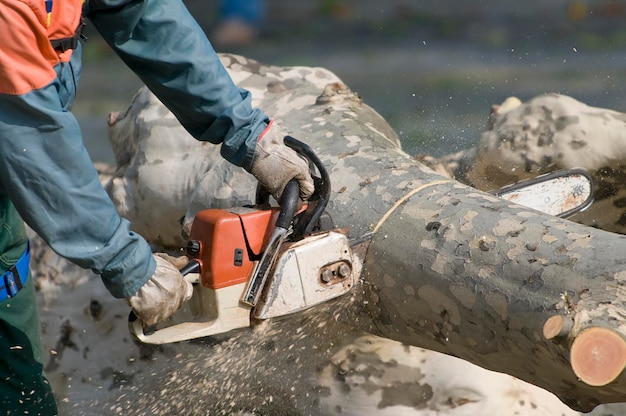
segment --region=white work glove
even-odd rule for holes
[[[190,299],[193,292],[193,285],[184,279],[177,266],[181,259],[187,259],[184,257],[179,259],[162,253],[153,254],[157,264],[154,275],[141,287],[137,293],[128,298],[128,302],[137,316],[143,323],[147,327],[151,326],[166,319],[179,309],[182,303]]]
[[[295,151],[284,144],[284,135],[272,120],[257,142],[254,157],[250,171],[257,179],[262,187],[280,203],[282,194],[286,186],[291,179],[295,179],[299,182],[300,194],[300,199],[304,201],[308,199],[314,191],[314,184],[310,174],[308,163],[299,156]]]

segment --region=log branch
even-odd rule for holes
[[[571,318],[561,315],[554,315],[547,320],[544,324],[543,329],[543,334],[546,339],[551,340],[555,338],[568,336],[574,324],[573,320]]]

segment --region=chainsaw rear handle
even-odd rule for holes
[[[191,273],[200,273],[200,264],[197,260],[193,259],[188,262],[189,263],[180,270],[181,275],[185,276]],[[139,320],[139,318],[132,309],[129,314],[128,321],[129,327],[136,324],[134,323]],[[143,335],[149,335],[155,333],[155,328],[154,327],[150,328],[142,328]]]

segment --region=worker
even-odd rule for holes
[[[43,373],[41,343],[33,282],[28,269],[29,254],[24,222],[46,241],[56,253],[76,264],[100,275],[104,284],[114,297],[127,299],[133,311],[147,326],[164,320],[191,296],[192,287],[165,257],[152,253],[149,245],[142,237],[131,231],[129,222],[121,218],[102,187],[83,143],[79,125],[70,111],[80,76],[82,16],[91,22],[110,46],[175,115],[184,127],[197,139],[221,145],[221,154],[227,160],[248,170],[278,201],[287,182],[294,178],[299,181],[301,199],[309,198],[314,188],[307,164],[283,143],[280,127],[260,110],[252,108],[250,92],[235,86],[203,32],[180,0],[0,0],[0,27],[4,28],[0,48],[0,319],[0,410],[7,415],[55,415],[57,410],[54,398]]]

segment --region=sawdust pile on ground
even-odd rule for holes
[[[189,415],[223,415],[244,414],[267,415],[320,415],[320,398],[329,393],[317,385],[316,376],[321,368],[341,345],[363,334],[347,326],[341,315],[355,298],[345,297],[333,302],[321,311],[317,309],[268,323],[264,323],[254,328],[236,331],[232,337],[224,336],[181,344],[176,347],[178,351],[174,357],[167,357],[168,347],[154,350],[155,369],[149,373],[135,374],[132,383],[122,388],[114,403],[93,403],[93,407],[105,410],[109,414],[116,414],[133,416],[182,414]]]

